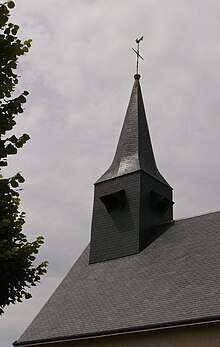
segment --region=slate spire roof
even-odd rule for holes
[[[140,75],[136,74],[134,77],[135,79],[130,99],[125,118],[118,144],[114,158],[112,163],[108,170],[100,177],[97,183],[120,176],[136,171],[142,170],[165,184],[170,186],[160,173],[157,167],[154,156],[147,122],[145,112],[140,83]]]

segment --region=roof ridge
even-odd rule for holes
[[[216,211],[215,211],[204,213],[197,215],[189,217],[177,219],[175,219],[175,223],[176,222],[184,220],[196,218],[212,214],[219,213],[220,213],[220,210]]]

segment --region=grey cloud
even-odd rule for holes
[[[11,172],[22,171],[26,179],[22,196],[22,208],[28,213],[25,229],[31,239],[39,234],[45,234],[46,242],[38,259],[50,259],[49,272],[35,291],[33,300],[10,308],[1,320],[0,332],[4,347],[8,346],[25,328],[89,241],[93,191],[93,184],[109,166],[113,157],[131,91],[135,69],[135,56],[130,48],[135,46],[134,38],[144,35],[141,51],[145,59],[140,66],[142,87],[155,154],[160,171],[174,188],[175,203],[175,218],[181,218],[220,209],[218,181],[220,169],[219,158],[220,105],[219,96],[220,71],[219,20],[220,3],[216,0],[208,1],[187,0],[151,1],[140,0],[120,1],[74,1],[67,0],[60,2],[54,0],[31,2],[27,0],[17,0],[12,20],[20,24],[22,37],[27,38],[32,37],[34,41],[31,53],[24,58],[20,67],[21,89],[28,89],[31,93],[26,108],[26,114],[20,118],[16,132],[29,132],[32,138],[16,158],[11,158]]]

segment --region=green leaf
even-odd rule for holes
[[[30,138],[30,136],[29,135],[25,133],[25,134],[22,135],[22,138],[25,142],[29,140]]]
[[[11,186],[14,188],[16,188],[20,185],[16,182],[18,181],[13,180],[11,182]]]
[[[14,37],[11,35],[7,35],[6,38],[9,42],[13,42],[14,41]]]
[[[15,7],[15,3],[13,1],[9,1],[7,4],[8,8],[12,9],[13,8]]]
[[[12,30],[12,34],[15,35],[17,34],[18,29],[13,28]]]
[[[28,47],[31,46],[32,40],[33,39],[29,39],[25,41],[24,40],[24,45],[27,45]]]
[[[6,4],[2,4],[0,7],[0,14],[3,15],[8,15],[9,13],[9,11],[5,5]]]
[[[4,26],[7,22],[8,21],[8,17],[9,16],[0,14],[0,28],[3,27],[4,27]]]
[[[7,145],[6,149],[7,155],[13,155],[17,153],[17,149],[11,144]]]
[[[25,99],[24,95],[21,95],[19,98],[19,99],[21,103],[25,103],[26,101],[26,97]]]
[[[33,296],[29,293],[25,292],[24,295],[25,299],[29,299]]]
[[[4,30],[4,34],[8,35],[9,33],[10,35],[10,28],[8,27]]]
[[[15,177],[18,181],[20,183],[26,182],[25,181],[25,180],[23,176],[22,176],[20,172],[18,173],[17,173]],[[23,218],[25,215],[24,211],[22,214]]]
[[[14,135],[9,138],[8,139],[10,142],[15,143],[18,141],[17,137]]]

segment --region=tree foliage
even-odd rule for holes
[[[0,171],[0,314],[2,314],[4,308],[12,303],[20,302],[31,297],[29,288],[39,282],[40,278],[46,271],[47,262],[43,262],[39,265],[35,266],[35,259],[43,240],[42,236],[37,237],[35,241],[29,242],[22,231],[25,220],[25,212],[19,212],[20,197],[19,196],[20,186],[25,180],[19,172],[12,177],[5,178]],[[29,50],[31,46],[31,40],[27,40],[23,42],[17,37],[19,26],[9,22],[10,12],[15,5],[13,1],[8,1],[0,4],[0,169],[8,165],[8,156],[16,154],[18,150],[29,140],[29,135],[25,134],[19,137],[11,134],[14,126],[16,125],[16,117],[24,112],[24,106],[28,93],[26,90],[18,96],[14,97],[14,93],[19,77],[16,72],[19,57],[25,55]]]

